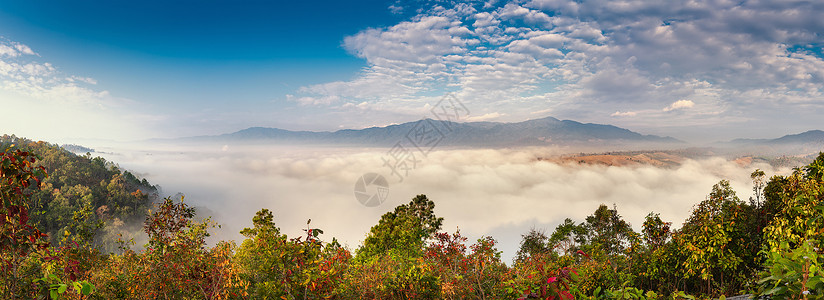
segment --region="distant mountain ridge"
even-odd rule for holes
[[[786,135],[775,139],[736,139],[723,144],[740,145],[754,145],[775,146],[797,144],[824,144],[824,131],[820,130],[810,130],[802,133]]]
[[[730,153],[737,153],[740,155],[754,155],[752,154],[771,156],[786,156],[803,157],[811,159],[815,158],[819,152],[824,151],[824,131],[820,130],[810,130],[802,133],[785,135],[781,137],[772,139],[736,139],[731,141],[714,143],[718,149],[724,149]]]
[[[459,146],[522,146],[564,144],[591,144],[607,142],[642,142],[674,144],[683,142],[674,138],[642,134],[611,125],[578,122],[570,120],[561,120],[551,117],[542,118],[513,123],[487,122],[472,122],[462,123],[427,119],[382,127],[374,127],[362,129],[345,129],[331,132],[293,131],[275,128],[253,127],[232,133],[215,136],[206,136],[183,138],[190,141],[259,141],[354,145],[391,146],[399,141],[419,137],[422,129],[429,135],[430,141],[437,141],[438,145]]]

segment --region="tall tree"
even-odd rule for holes
[[[418,195],[408,203],[396,207],[394,211],[384,214],[377,225],[373,226],[363,244],[356,252],[358,258],[363,258],[383,255],[389,252],[397,252],[408,257],[417,257],[421,255],[426,241],[434,235],[441,227],[444,218],[438,217],[434,214],[435,204],[424,195]]]
[[[522,261],[534,255],[547,253],[552,250],[548,243],[549,239],[546,235],[543,230],[539,230],[532,228],[527,234],[523,234],[521,240],[519,249],[516,254],[515,261]]]
[[[723,180],[714,185],[711,192],[706,199],[697,205],[675,239],[683,253],[684,261],[680,264],[684,272],[684,276],[700,282],[698,287],[704,293],[713,293],[724,294],[737,291],[741,287],[744,274],[748,274],[752,271],[747,269],[747,264],[742,264],[744,258],[755,256],[747,253],[746,226],[746,217],[744,211],[745,204],[737,196],[727,180]]]
[[[591,215],[586,218],[586,222],[583,225],[587,232],[588,240],[590,246],[598,247],[603,250],[606,254],[611,255],[621,254],[630,243],[633,232],[629,223],[622,219],[615,208],[610,209],[602,203],[597,210]]]
[[[562,255],[567,254],[571,254],[578,250],[586,241],[586,229],[583,225],[575,224],[571,219],[566,218],[562,224],[559,224],[551,235],[548,240],[548,245],[557,253]]]
[[[824,153],[820,153],[818,157],[810,164],[800,169],[796,169],[792,175],[785,177],[775,177],[767,185],[766,193],[768,201],[775,215],[764,230],[767,246],[770,251],[778,251],[782,243],[787,243],[791,249],[801,245],[805,240],[816,240],[820,248],[824,243],[824,224],[819,207],[824,201]]]

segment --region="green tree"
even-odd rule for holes
[[[805,177],[810,180],[815,181],[821,182],[824,178],[824,152],[819,152],[819,154],[809,165],[802,167],[805,172]]]
[[[557,226],[549,238],[548,245],[559,254],[564,255],[574,254],[582,245],[586,243],[587,231],[583,225],[575,224],[571,219],[566,218],[563,223]]]
[[[821,174],[824,163],[824,153],[821,153],[811,164],[801,169],[796,169],[791,176],[783,177],[775,176],[767,186],[766,193],[768,202],[774,215],[769,224],[764,230],[766,247],[770,251],[780,251],[781,243],[787,243],[790,248],[795,249],[808,240],[824,241],[824,220],[820,217],[821,213],[817,208],[824,200],[824,182]],[[822,247],[821,243],[815,247]]]
[[[543,231],[533,228],[526,234],[521,235],[522,238],[520,244],[519,249],[516,254],[515,261],[522,261],[530,257],[535,255],[548,253],[553,249],[548,245],[549,239]]]
[[[672,242],[671,222],[664,222],[657,213],[650,213],[646,217],[642,227],[642,234],[644,245],[634,256],[635,263],[632,269],[633,274],[638,275],[634,286],[646,290],[654,290],[660,293],[671,293],[675,291],[678,285],[678,278],[676,271],[679,267],[678,255],[680,251],[678,251]]]
[[[764,230],[765,249],[764,253],[767,257],[764,271],[761,275],[757,292],[759,296],[769,296],[774,298],[819,299],[824,291],[824,259],[821,254],[822,238],[824,234],[824,221],[822,217],[824,211],[824,153],[819,153],[818,157],[808,165],[794,170],[793,174],[786,177],[774,176],[765,189],[766,205],[772,218],[769,219],[769,224]]]
[[[407,204],[397,206],[394,211],[384,214],[376,225],[372,227],[364,242],[356,251],[356,255],[347,278],[348,290],[344,297],[350,298],[431,299],[437,298],[440,292],[438,288],[438,280],[435,274],[421,263],[426,243],[441,227],[443,219],[434,214],[435,204],[424,195],[418,195]]]
[[[601,204],[597,210],[591,215],[586,218],[586,222],[583,225],[587,233],[588,241],[591,247],[598,247],[608,255],[615,255],[623,253],[626,247],[630,246],[633,233],[630,224],[622,219],[615,208],[610,209],[605,205]]]
[[[322,230],[315,228],[306,228],[306,238],[289,239],[275,226],[273,214],[267,209],[261,209],[253,219],[253,227],[240,231],[246,238],[237,251],[236,258],[241,269],[241,276],[249,282],[249,295],[254,298],[263,299],[310,299],[329,298],[337,295],[351,255],[335,241],[324,245],[318,237]]]
[[[761,203],[763,196],[763,191],[766,184],[765,180],[766,176],[765,172],[759,169],[757,169],[751,173],[751,178],[753,182],[753,186],[754,198],[752,197],[750,198],[752,206],[757,206]]]
[[[655,213],[651,213],[646,216],[642,231],[645,244],[653,251],[662,247],[671,239],[671,232],[670,230],[672,223],[662,221],[659,214]]]
[[[392,252],[400,254],[406,257],[420,257],[426,241],[434,235],[441,227],[444,218],[438,217],[434,214],[435,204],[424,195],[418,195],[407,204],[397,206],[393,212],[388,212],[381,217],[378,224],[372,227],[363,244],[356,252],[356,258],[361,259],[378,256]]]
[[[744,274],[750,275],[752,270],[746,270],[746,264],[742,264],[745,256],[755,256],[746,252],[746,232],[744,231],[746,220],[743,210],[745,205],[735,194],[728,181],[724,180],[714,185],[707,199],[699,203],[693,210],[691,215],[675,238],[676,242],[681,249],[684,260],[680,266],[684,271],[683,276],[699,282],[696,287],[704,294],[725,294],[737,292],[741,286]]]

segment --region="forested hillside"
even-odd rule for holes
[[[519,253],[513,262],[503,262],[494,237],[484,237],[470,243],[460,232],[442,232],[443,219],[435,214],[435,202],[420,194],[381,217],[356,249],[347,249],[307,221],[303,236],[289,237],[281,232],[271,210],[263,209],[251,217],[253,226],[240,232],[246,238],[238,244],[230,241],[208,246],[205,241],[214,222],[197,216],[185,200],[168,198],[156,202],[142,224],[149,242],[138,252],[121,243],[122,252],[94,249],[119,227],[143,213],[156,191],[147,183],[99,158],[75,156],[46,143],[5,137],[0,160],[0,195],[3,201],[0,246],[2,253],[2,298],[7,299],[57,298],[78,299],[559,299],[706,299],[748,293],[770,295],[777,299],[810,299],[824,296],[824,257],[821,252],[824,232],[824,153],[789,176],[773,176],[753,170],[753,197],[742,201],[724,179],[708,189],[706,199],[697,199],[691,214],[680,229],[674,230],[671,222],[650,211],[640,232],[635,232],[614,207],[602,205],[583,220],[566,220],[549,234],[537,229],[523,234]]]
[[[95,244],[105,252],[117,250],[115,242],[121,234],[127,239],[132,237],[133,233],[141,231],[141,225],[152,202],[158,199],[157,189],[144,179],[138,178],[130,172],[121,169],[115,164],[100,157],[93,157],[89,154],[78,156],[60,146],[41,141],[37,142],[4,134],[0,139],[0,149],[23,149],[37,156],[36,166],[43,166],[48,175],[42,180],[40,189],[31,195],[29,210],[30,222],[49,235],[49,241],[54,245],[66,236],[75,236],[80,239]]]

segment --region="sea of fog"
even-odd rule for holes
[[[758,167],[769,175],[790,173],[790,169],[777,169],[765,164],[743,166],[720,157],[685,161],[678,167],[581,165],[576,163],[561,164],[535,158],[563,154],[562,150],[555,148],[436,150],[425,156],[418,154],[414,168],[402,172],[403,180],[384,164],[392,159],[389,149],[375,148],[297,147],[266,145],[209,145],[185,146],[142,144],[93,145],[99,155],[161,187],[163,197],[183,193],[186,202],[198,208],[201,216],[210,215],[222,226],[213,230],[213,239],[242,241],[239,230],[250,226],[254,213],[264,207],[273,211],[276,224],[291,237],[298,237],[310,218],[312,227],[324,229],[323,239],[330,242],[333,236],[354,251],[383,214],[411,200],[415,195],[424,194],[436,203],[436,214],[444,218],[443,230],[453,232],[458,228],[471,242],[484,235],[495,238],[506,262],[510,262],[518,248],[521,236],[532,228],[544,229],[549,235],[566,217],[580,223],[601,204],[617,207],[618,213],[638,231],[648,213],[655,212],[678,228],[689,215],[692,207],[706,197],[714,183],[726,178],[743,201],[752,195],[751,172]],[[364,173],[380,173],[388,180],[388,195],[384,203],[375,207],[364,206],[354,197],[355,184]]]

